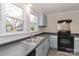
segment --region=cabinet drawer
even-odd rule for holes
[[[57,36],[50,36],[50,38],[58,39],[57,38]]]
[[[79,52],[79,47],[74,47],[74,52]]]
[[[79,41],[79,38],[76,37],[75,39],[74,37],[75,41],[77,41],[75,40]]]
[[[79,42],[77,41],[75,41],[74,44],[75,47],[79,47]]]

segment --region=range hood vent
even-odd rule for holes
[[[58,20],[58,23],[64,23],[62,22],[70,23],[73,21],[70,19],[66,19],[68,20]]]
[[[57,29],[58,28],[59,31],[70,31],[70,23],[73,21],[69,19],[65,20],[58,20],[57,24],[58,23]]]

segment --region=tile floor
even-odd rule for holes
[[[66,52],[58,51],[54,49],[50,49],[48,52],[47,56],[79,56],[79,54],[74,54]]]

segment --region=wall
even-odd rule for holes
[[[79,10],[76,10],[72,11],[64,12],[53,14],[48,15],[47,18],[48,19],[47,22],[48,22],[47,27],[40,29],[44,32],[57,32],[58,31],[57,28],[57,20],[70,19],[72,19],[71,28],[72,33],[79,33],[79,26],[78,28],[79,24]]]

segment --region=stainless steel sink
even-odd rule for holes
[[[33,44],[34,45],[38,43],[45,38],[43,37],[32,37],[34,38],[27,39],[23,41],[24,43]]]

